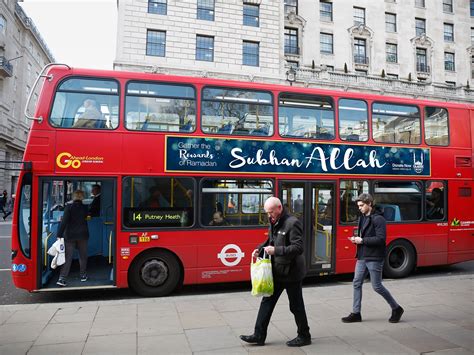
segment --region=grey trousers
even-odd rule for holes
[[[88,256],[87,250],[88,244],[88,240],[74,240],[70,241],[65,241],[65,263],[61,267],[60,274],[60,278],[65,278],[68,276],[70,269],[74,253],[74,249],[77,248],[79,252],[80,274],[83,275],[86,273]]]
[[[373,261],[357,260],[353,283],[353,313],[360,313],[361,309],[362,293],[362,288],[364,280],[368,273],[370,273],[370,278],[374,291],[381,295],[394,311],[399,306],[388,290],[383,286],[382,281],[383,261]]]

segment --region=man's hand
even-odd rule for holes
[[[256,249],[252,252],[252,258],[256,258],[258,257],[259,251],[260,250]]]
[[[266,246],[264,249],[267,254],[270,255],[274,255],[275,253],[275,247],[273,246]]]
[[[354,243],[357,244],[362,244],[363,240],[362,238],[357,236],[358,237],[354,237]]]
[[[363,241],[361,237],[356,236],[356,237],[353,236],[348,238],[352,243],[357,244],[362,244]]]

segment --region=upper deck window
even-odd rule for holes
[[[341,99],[338,106],[339,112],[339,135],[342,140],[353,141],[368,141],[368,118],[367,105],[363,100]]]
[[[446,109],[437,107],[426,107],[425,110],[424,128],[425,132],[425,142],[430,145],[447,146],[449,143],[449,134],[448,113]]]
[[[125,105],[125,125],[127,129],[133,130],[154,131],[177,132],[187,132],[194,131],[196,122],[196,106],[195,91],[193,87],[189,86],[159,83],[130,82],[127,86]]]
[[[394,104],[374,103],[372,109],[372,121],[373,137],[376,142],[385,143],[412,144],[420,144],[421,140],[420,115],[419,109],[415,106],[399,105]]]
[[[333,100],[328,97],[324,97],[309,95],[289,93],[280,94],[279,105],[279,132],[281,136],[288,137],[296,137],[318,139],[334,139],[334,113]]]
[[[103,129],[113,129],[117,128],[119,120],[119,103],[118,82],[111,80],[106,80],[83,78],[71,78],[62,82],[59,86],[55,96],[52,110],[49,121],[52,126],[64,128]]]
[[[202,96],[202,129],[204,133],[261,136],[269,136],[273,134],[273,118],[272,95],[267,92],[244,90],[228,88],[204,88]]]

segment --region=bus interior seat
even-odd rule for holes
[[[232,124],[229,122],[228,124],[224,125],[218,129],[217,133],[228,134],[232,134],[233,128],[234,128]]]
[[[193,130],[193,128],[191,120],[189,120],[186,124],[179,128],[181,129],[178,129],[182,132],[189,132]]]
[[[395,205],[390,205],[386,204],[388,205],[378,205],[383,208],[383,212],[384,218],[388,221],[394,221],[396,222],[401,221],[401,215],[399,206]]]
[[[360,139],[359,135],[357,134],[349,134],[346,138],[347,141],[359,141]]]

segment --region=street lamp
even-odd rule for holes
[[[286,75],[286,79],[290,84],[291,87],[294,84],[292,83],[296,81],[296,69],[295,71],[294,67],[291,67],[287,70]]]

